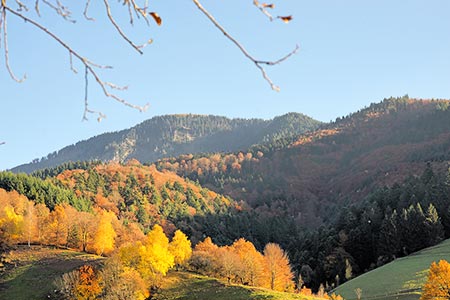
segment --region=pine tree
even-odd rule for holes
[[[436,209],[433,205],[434,204],[430,204],[427,210],[425,224],[427,231],[427,246],[431,246],[436,244],[442,240],[444,236],[444,232],[443,227],[441,223],[441,221]]]
[[[380,263],[385,263],[390,261],[394,259],[399,254],[400,250],[400,240],[397,211],[395,209],[390,216],[386,215],[383,221],[380,229],[378,245],[378,259],[381,260]]]

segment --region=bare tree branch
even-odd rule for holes
[[[262,13],[268,17],[270,21],[273,21],[274,18],[273,17],[267,10],[266,8],[274,8],[274,4],[266,5],[262,5],[256,0],[254,0],[253,3]]]
[[[23,82],[26,78],[26,74],[20,79],[16,77],[10,66],[9,61],[8,37],[7,26],[7,22],[6,13],[7,7],[3,6],[2,12],[3,30],[3,36],[4,50],[5,64],[11,78],[14,80],[19,83]]]
[[[246,57],[255,64],[255,65],[261,72],[263,77],[269,84],[272,89],[276,91],[280,91],[280,88],[276,85],[273,82],[267,74],[265,70],[262,65],[268,65],[272,66],[280,63],[284,61],[293,55],[299,50],[298,44],[295,49],[288,54],[282,58],[275,61],[263,61],[255,59],[244,47],[241,43],[237,41],[234,37],[230,35],[226,29],[215,19],[213,15],[202,6],[198,0],[192,0],[197,7],[227,38],[238,47],[238,48],[243,54]]]
[[[76,74],[79,72],[74,68],[73,63],[73,59],[72,55],[73,56],[71,52],[69,52],[70,67],[72,71]]]
[[[275,8],[275,4],[271,3],[270,4],[264,3],[259,3],[259,1],[258,0],[254,0],[253,3],[264,15],[268,17],[270,21],[273,21],[275,19],[280,19],[284,22],[287,23],[291,21],[292,20],[292,16],[281,16],[273,17],[266,8],[273,9]]]
[[[279,64],[286,60],[293,55],[297,53],[300,48],[299,45],[296,45],[295,49],[283,57],[275,61],[256,61],[256,63],[261,64],[269,65],[271,66]]]
[[[149,104],[142,106],[132,104],[112,93],[108,91],[108,87],[111,88],[117,89],[113,84],[103,82],[97,73],[94,68],[112,68],[109,66],[104,66],[96,64],[90,61],[81,55],[64,42],[57,36],[40,24],[22,14],[17,12],[6,6],[3,7],[4,12],[7,11],[12,14],[20,18],[36,27],[51,37],[56,41],[69,52],[70,56],[72,56],[76,58],[84,65],[87,72],[93,76],[101,88],[105,96],[113,99],[127,106],[138,110],[142,112],[148,109]],[[93,113],[99,113],[88,109],[84,112]]]
[[[13,9],[6,4],[8,0],[4,0],[0,0],[0,46],[1,44],[1,37],[3,36],[5,63],[7,69],[12,79],[18,82],[21,82],[26,79],[26,75],[21,79],[17,78],[11,68],[9,62],[8,35],[6,17],[7,13],[12,14],[42,31],[53,39],[69,52],[69,58],[70,68],[74,73],[78,73],[74,65],[73,58],[76,58],[85,68],[84,76],[85,82],[85,107],[83,116],[83,120],[87,120],[87,114],[97,114],[99,121],[106,117],[103,113],[89,109],[88,102],[88,87],[89,75],[94,78],[105,96],[134,109],[141,111],[145,111],[149,105],[141,106],[132,104],[123,99],[111,91],[116,90],[127,90],[126,86],[122,87],[110,82],[103,81],[97,72],[98,69],[110,69],[113,67],[106,65],[100,65],[91,61],[75,50],[47,28],[25,15],[22,11],[28,11],[28,7],[20,0],[9,0],[15,2],[17,8]],[[299,50],[299,46],[280,59],[272,61],[259,60],[252,56],[241,43],[237,40],[201,5],[200,0],[192,0],[198,9],[237,47],[248,60],[252,61],[260,71],[265,81],[268,82],[271,88],[276,91],[280,90],[278,86],[274,84],[263,67],[265,66],[273,66],[281,63],[289,58]],[[134,25],[134,16],[138,19],[144,19],[149,26],[149,17],[153,18],[157,25],[162,25],[162,18],[155,12],[148,12],[148,0],[143,1],[143,6],[138,5],[135,0],[117,0],[127,7],[131,25]],[[35,0],[34,9],[39,17],[40,15],[40,1],[53,10],[61,17],[70,22],[75,23],[73,19],[71,10],[63,4],[62,0]],[[102,0],[106,10],[106,15],[109,21],[123,39],[134,49],[139,53],[143,54],[142,49],[154,40],[150,39],[143,45],[137,45],[128,37],[113,16],[109,0]],[[260,9],[270,20],[279,19],[287,23],[293,18],[291,16],[281,17],[274,17],[267,11],[274,8],[274,4],[259,3],[258,0],[253,0],[254,5]],[[87,20],[95,21],[88,14],[91,0],[85,0],[85,6],[83,14]]]
[[[91,17],[88,16],[88,12],[90,4],[90,1],[92,0],[86,0],[86,4],[83,14],[86,19],[90,21],[95,21],[95,19]]]
[[[23,4],[20,0],[15,0],[15,1],[18,6],[18,11],[22,11],[23,10],[28,11],[28,10],[27,6]]]
[[[2,145],[6,144],[6,142],[0,142],[0,145]]]
[[[127,41],[135,50],[141,54],[143,54],[142,48],[151,43],[152,41],[151,39],[149,40],[145,43],[141,45],[138,45],[131,41],[114,19],[112,15],[110,6],[108,0],[103,0],[108,18],[113,26],[115,27],[117,31],[125,41]],[[130,13],[130,21],[132,25],[133,23],[133,19],[131,11],[130,1],[132,2],[134,11],[142,15],[148,24],[149,24],[146,11],[143,9],[138,7],[133,0],[124,0],[124,4],[128,3],[128,5]]]
[[[56,0],[56,5],[46,0],[43,0],[41,1],[49,7],[53,9],[56,13],[62,17],[67,21],[72,22],[70,23],[75,23],[75,20],[71,19],[71,12],[68,8],[60,3],[59,0]]]
[[[124,33],[120,27],[116,22],[113,17],[111,13],[111,11],[108,0],[104,0],[103,2],[104,2],[107,14],[108,17],[113,26],[116,28],[117,32],[121,35],[123,39],[129,43],[135,50],[141,54],[143,54],[144,53],[140,50],[138,46],[133,43]]]
[[[95,111],[90,109],[89,106],[88,95],[88,91],[89,79],[88,81],[89,70],[87,66],[85,64],[85,72],[84,76],[85,80],[85,88],[84,111],[82,120],[85,121],[89,120],[88,119],[87,114],[96,114],[98,115],[97,120],[99,123],[102,119],[106,118],[106,115],[105,115],[99,111]]]

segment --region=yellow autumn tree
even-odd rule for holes
[[[0,210],[0,239],[8,243],[13,243],[18,241],[22,234],[24,228],[23,215],[17,214],[15,210],[12,206],[8,204]]]
[[[440,260],[439,263],[433,262],[430,267],[427,281],[422,289],[422,294],[420,300],[439,300],[450,299],[450,264],[444,260]]]
[[[265,246],[264,251],[264,257],[269,278],[268,279],[268,283],[269,287],[273,290],[282,291],[288,291],[292,289],[294,285],[292,280],[293,276],[290,265],[288,256],[278,244],[270,243]]]
[[[9,244],[20,242],[24,240],[25,227],[24,216],[25,211],[29,201],[25,196],[19,195],[16,191],[8,192],[4,189],[0,189],[0,242],[11,243]]]
[[[99,214],[99,220],[97,228],[95,232],[93,243],[92,247],[97,255],[102,255],[111,253],[114,249],[116,233],[112,225],[113,219],[117,217],[111,212],[101,211]]]
[[[182,231],[178,230],[175,233],[173,238],[169,245],[169,249],[170,253],[174,256],[174,262],[177,268],[184,265],[190,258],[192,254],[192,252],[191,243],[187,237]]]
[[[127,244],[122,246],[119,251],[119,257],[121,262],[125,268],[133,269],[139,272],[140,276],[153,287],[157,287],[170,268],[174,267],[174,255],[169,250],[169,241],[161,226],[155,225],[152,230],[148,233],[145,241],[143,242],[139,241]]]
[[[151,231],[147,234],[147,238],[143,245],[139,248],[140,261],[138,269],[144,279],[150,280],[152,286],[158,286],[162,277],[166,275],[167,271],[174,266],[174,256],[169,250],[169,241],[161,226],[155,225]]]

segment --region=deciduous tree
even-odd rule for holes
[[[93,242],[93,248],[95,252],[99,255],[108,254],[114,250],[115,241],[116,233],[112,225],[113,219],[117,217],[111,212],[101,211],[99,215],[99,222],[95,234]]]
[[[174,256],[174,262],[177,267],[184,265],[190,258],[192,254],[192,252],[191,243],[187,237],[182,231],[178,230],[177,230],[172,240],[169,245],[169,249],[170,253]]]
[[[239,268],[237,274],[242,284],[247,284],[253,286],[259,286],[263,284],[264,270],[264,258],[262,254],[258,252],[252,243],[242,238],[233,243],[231,247],[234,252],[239,256],[240,261]]]
[[[450,265],[446,260],[442,260],[437,263],[435,262],[431,263],[430,269],[428,275],[427,281],[422,289],[422,294],[420,300],[443,300],[450,299]]]
[[[289,263],[289,259],[287,255],[281,248],[278,244],[270,243],[265,246],[264,251],[264,257],[269,277],[269,286],[272,290],[285,291],[289,290],[293,288],[293,274]]]

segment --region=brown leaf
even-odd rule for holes
[[[150,14],[153,18],[159,27],[160,25],[161,27],[162,21],[162,20],[160,16],[155,12],[150,12]]]
[[[278,18],[280,18],[283,22],[288,23],[294,18],[290,15],[291,16],[278,16]]]
[[[275,4],[271,3],[271,4],[264,3],[263,2],[262,7],[267,8],[274,9],[275,8]]]

